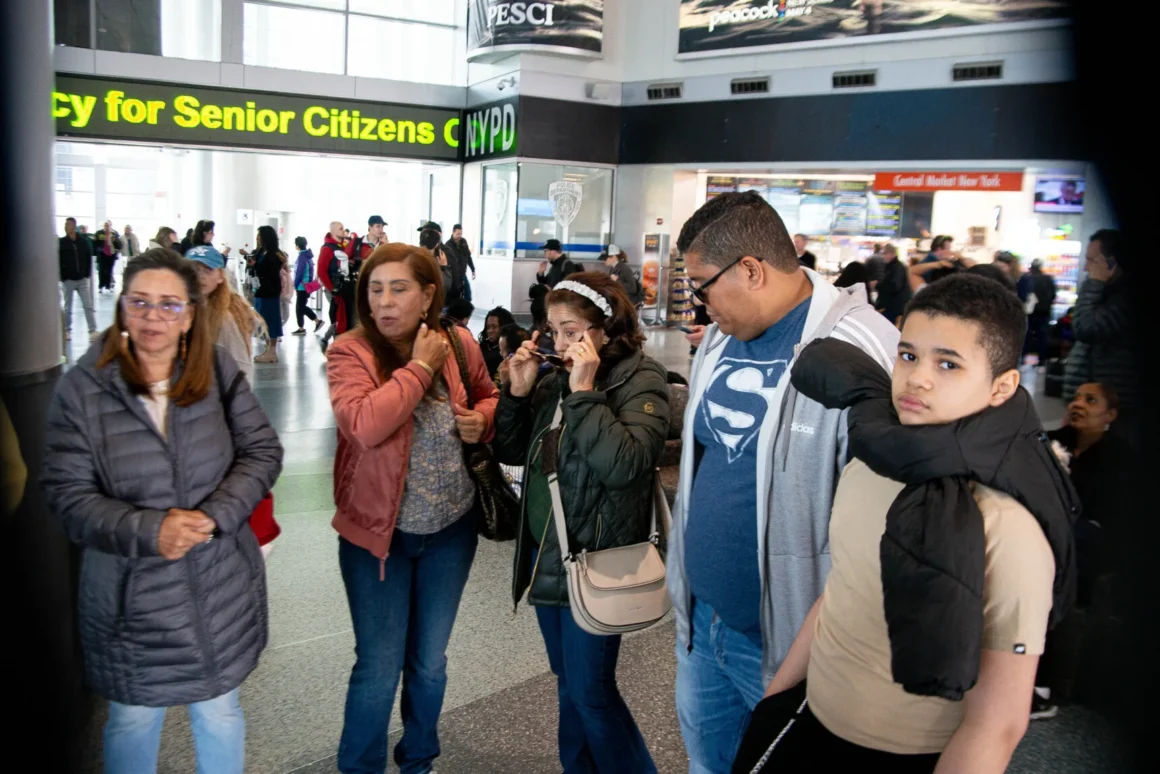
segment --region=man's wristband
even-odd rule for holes
[[[434,380],[435,376],[434,368],[423,360],[417,358],[413,358],[412,362],[422,367],[428,374],[431,379]]]

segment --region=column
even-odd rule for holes
[[[4,459],[3,548],[4,587],[9,591],[4,627],[7,637],[11,697],[19,697],[19,711],[11,713],[6,735],[11,739],[36,740],[37,771],[79,771],[90,705],[82,686],[74,600],[77,555],[44,505],[38,480],[42,457],[46,409],[60,368],[61,330],[57,253],[53,221],[53,128],[49,96],[53,88],[51,3],[41,2],[6,3],[6,22],[0,26],[0,65],[7,76],[0,81],[0,114],[6,116],[4,142],[0,143],[0,205],[5,233],[21,235],[7,251],[0,303],[0,397],[8,418],[0,423]]]

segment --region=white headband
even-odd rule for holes
[[[564,290],[573,292],[589,300],[595,305],[604,313],[606,317],[612,317],[613,313],[612,308],[608,300],[589,287],[574,281],[563,281],[554,286],[553,290]]]

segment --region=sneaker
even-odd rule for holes
[[[329,342],[327,339],[324,338],[319,340],[319,343],[322,354],[325,356],[327,353]]]
[[[1030,715],[1031,720],[1049,719],[1058,715],[1059,707],[1048,699],[1043,697],[1037,692],[1033,696]]]
[[[325,322],[321,319],[316,319],[315,324],[314,333],[318,334],[318,332],[323,326]]]
[[[66,330],[64,334],[64,337],[66,341],[71,341],[71,331]]]
[[[293,331],[291,335],[298,336],[305,336],[306,332],[305,328],[300,328]]]
[[[89,334],[89,341],[98,341],[101,337],[101,331],[91,331]]]
[[[257,363],[271,364],[278,363],[278,359],[276,351],[274,347],[268,346],[266,350],[260,355],[254,358],[254,362]]]

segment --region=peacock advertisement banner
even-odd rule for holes
[[[598,59],[602,52],[604,0],[557,0],[550,2],[497,2],[493,0],[469,0],[467,49],[469,61],[489,61],[523,51],[542,51]]]
[[[917,33],[976,26],[1062,19],[1068,15],[1068,0],[680,0],[679,53],[684,55],[794,43],[826,41],[835,42],[869,36],[902,33]]]

